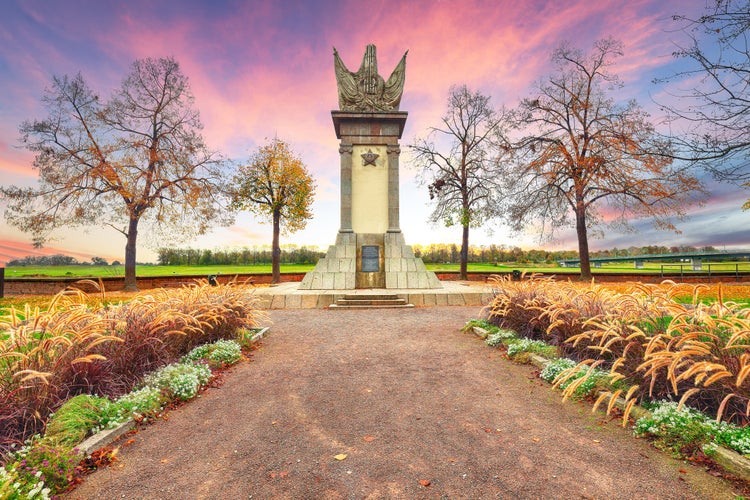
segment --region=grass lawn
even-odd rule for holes
[[[271,264],[257,265],[229,265],[181,266],[138,265],[137,276],[152,277],[179,275],[184,276],[218,274],[226,275],[241,274],[258,274],[271,273]],[[40,266],[10,267],[5,269],[5,278],[27,277],[115,277],[124,275],[124,266],[100,266],[79,265],[75,266]],[[561,268],[557,264],[495,263],[470,263],[467,268],[471,272],[506,273],[516,270],[531,272],[567,274],[576,274],[580,272],[579,268]],[[680,264],[664,264],[653,262],[646,262],[643,269],[636,269],[632,262],[608,263],[599,268],[592,268],[592,273],[627,273],[660,274],[663,268],[664,273],[680,273]],[[711,272],[734,272],[737,265],[739,272],[750,272],[750,262],[735,262],[714,263],[704,262],[702,273],[707,273],[710,265]],[[282,264],[281,273],[305,273],[314,269],[314,264]],[[427,269],[436,272],[459,272],[459,264],[426,264]],[[694,273],[689,264],[681,264],[684,274]]]
[[[30,266],[5,268],[5,278],[24,277],[119,277],[124,276],[124,266],[99,266],[79,265],[77,266]],[[265,265],[220,265],[198,266],[171,266],[149,265],[138,265],[136,272],[138,276],[147,277],[155,277],[177,275],[185,275],[183,276],[218,274],[226,275],[241,274],[256,274],[271,273],[271,264]],[[281,266],[281,273],[303,273],[314,269],[314,264],[289,264]]]
[[[566,274],[580,274],[580,267],[560,267],[556,264],[504,263],[500,264],[486,263],[470,263],[467,270],[477,272],[506,273],[516,270],[531,272]],[[636,269],[633,262],[617,262],[615,263],[605,263],[600,268],[592,267],[592,273],[616,273],[631,274],[635,273],[650,274],[660,274],[663,270],[664,274],[680,273],[680,264],[651,262],[645,262],[643,269]],[[695,271],[703,274],[707,273],[710,265],[710,272],[735,272],[735,270],[746,273],[750,272],[750,262],[724,262],[720,263],[712,262],[704,262],[702,271]],[[459,271],[459,264],[426,264],[427,269],[434,271]],[[682,263],[682,271],[685,275],[694,273],[690,264]]]

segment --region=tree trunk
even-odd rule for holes
[[[127,239],[125,253],[125,277],[123,291],[138,291],[136,279],[136,247],[138,228],[139,219],[135,218],[130,218],[126,237]]]
[[[581,273],[579,278],[583,281],[587,281],[592,278],[590,262],[586,222],[586,212],[582,202],[578,202],[576,209],[576,228],[578,240],[579,253]]]
[[[272,252],[272,283],[275,284],[280,282],[280,246],[279,242],[280,226],[280,217],[281,219],[280,211],[274,209],[273,218],[273,229]]]
[[[469,238],[469,225],[463,225],[462,240],[462,244],[460,254],[460,267],[459,280],[467,280],[467,266],[468,260]]]

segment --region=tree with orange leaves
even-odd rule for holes
[[[170,233],[178,240],[191,235],[204,233],[212,224],[229,222],[222,198],[225,175],[221,159],[205,145],[199,131],[202,126],[187,79],[173,58],[135,60],[120,87],[105,102],[88,86],[81,74],[54,78],[42,101],[48,112],[47,119],[24,122],[20,127],[23,146],[36,154],[33,165],[39,171],[39,186],[35,188],[10,186],[0,188],[0,192],[8,203],[5,215],[10,224],[32,234],[36,246],[40,246],[50,237],[53,230],[61,227],[103,225],[112,227],[126,237],[125,260],[125,290],[136,290],[136,249],[139,225],[145,221],[153,231],[179,227],[179,232]]]
[[[589,231],[602,223],[630,230],[632,219],[651,218],[657,228],[677,230],[672,220],[684,218],[686,208],[703,194],[703,186],[683,165],[675,164],[670,157],[670,144],[657,133],[646,112],[633,99],[619,105],[611,95],[622,86],[617,76],[609,71],[614,59],[622,55],[621,43],[611,38],[595,42],[592,52],[587,55],[563,42],[553,53],[552,60],[558,71],[539,82],[534,96],[523,100],[517,110],[517,120],[525,134],[515,146],[515,160],[505,179],[506,217],[511,226],[518,230],[532,222],[541,221],[541,232],[546,235],[570,223],[570,214],[574,217],[581,263],[581,279],[590,279]]]
[[[280,249],[279,238],[281,232],[292,233],[305,227],[308,219],[312,217],[311,209],[316,185],[314,180],[301,160],[290,148],[286,142],[276,138],[268,144],[259,147],[249,160],[248,164],[240,166],[234,178],[234,189],[232,206],[237,209],[247,209],[254,214],[271,221],[273,227],[272,246],[272,283],[278,283],[280,279]]]

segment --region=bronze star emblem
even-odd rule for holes
[[[375,153],[372,152],[369,148],[367,153],[360,154],[363,160],[363,166],[371,165],[376,166],[375,162],[379,156],[379,154]]]

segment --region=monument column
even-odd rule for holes
[[[356,73],[348,70],[334,48],[334,68],[338,85],[339,109],[331,112],[335,133],[339,140],[341,193],[340,228],[336,238],[336,243],[306,276],[299,285],[300,290],[328,289],[339,290],[362,288],[387,289],[415,289],[442,288],[434,273],[427,271],[421,259],[415,257],[411,247],[405,243],[400,227],[399,196],[399,160],[401,150],[399,144],[408,114],[399,110],[405,75],[405,53],[387,81],[378,73],[375,45],[368,45],[360,68]]]
[[[401,150],[399,144],[391,144],[387,146],[388,166],[388,216],[389,226],[387,231],[390,233],[397,233],[401,232],[399,218],[399,158]]]
[[[341,208],[340,206],[341,216],[340,232],[345,233],[349,233],[353,232],[352,225],[352,155],[353,149],[352,144],[348,144],[342,142],[339,149],[340,156]]]

